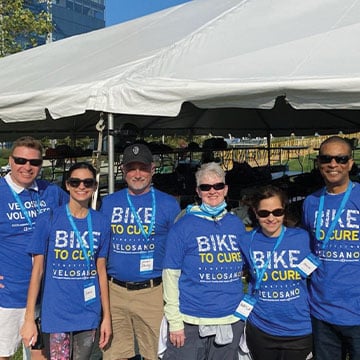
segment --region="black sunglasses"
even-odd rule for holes
[[[351,157],[347,155],[340,156],[324,155],[319,155],[317,158],[320,163],[323,164],[331,163],[332,159],[335,159],[336,163],[341,164],[347,164],[347,163]]]
[[[13,160],[14,160],[15,164],[20,165],[24,165],[28,162],[29,162],[31,166],[35,166],[37,167],[42,165],[43,160],[41,159],[27,159],[25,158],[12,156]]]
[[[276,217],[280,217],[284,215],[285,213],[285,209],[281,208],[279,208],[271,211],[267,210],[259,210],[256,212],[259,217],[264,218],[268,217],[271,214]]]
[[[92,178],[81,179],[77,178],[69,178],[67,181],[67,182],[71,187],[75,188],[79,187],[82,182],[86,188],[89,188],[94,187],[95,183],[96,185],[96,180]]]
[[[222,182],[214,184],[201,184],[198,186],[201,191],[210,191],[212,187],[215,190],[221,190],[225,188],[225,184]]]

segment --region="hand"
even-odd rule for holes
[[[25,321],[20,331],[20,334],[25,347],[29,347],[34,344],[36,343],[38,335],[37,328],[34,320],[25,320]]]
[[[0,283],[0,289],[5,287],[4,284]],[[4,276],[0,275],[0,281],[4,279]]]
[[[174,346],[178,348],[184,346],[185,340],[185,336],[184,329],[176,331],[171,331],[170,334],[170,341]]]
[[[100,330],[99,345],[100,349],[104,349],[104,348],[108,343],[112,334],[111,320],[109,316],[108,318],[104,318],[101,323]]]

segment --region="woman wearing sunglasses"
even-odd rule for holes
[[[238,358],[238,347],[244,324],[234,313],[242,298],[243,292],[241,277],[243,262],[240,247],[245,231],[244,226],[239,218],[227,212],[225,198],[228,188],[225,184],[225,175],[223,169],[217,164],[212,162],[202,165],[196,174],[196,191],[201,200],[201,205],[189,206],[184,216],[177,221],[170,231],[167,241],[166,253],[164,262],[163,279],[165,307],[165,314],[169,324],[169,331],[165,354],[163,360],[175,359],[192,360],[202,359],[221,360],[226,359],[230,360]]]
[[[244,255],[249,268],[250,281],[247,295],[243,298],[243,303],[247,305],[247,312],[240,311],[242,319],[247,319],[246,330],[247,343],[253,360],[302,360],[311,359],[312,346],[311,323],[309,310],[307,286],[307,278],[316,267],[315,261],[310,251],[310,241],[308,233],[302,229],[286,227],[285,214],[287,198],[283,191],[273,186],[265,186],[254,194],[252,201],[252,210],[255,214],[258,225],[254,230],[248,233],[245,242],[246,247]]]
[[[106,268],[106,259],[108,251],[110,238],[108,221],[103,215],[89,208],[89,202],[96,188],[95,169],[87,163],[76,163],[69,169],[66,187],[70,195],[70,200],[66,205],[45,213],[40,216],[34,231],[34,235],[28,246],[28,252],[34,255],[34,261],[28,296],[25,320],[21,333],[25,345],[29,346],[36,341],[38,336],[34,319],[34,311],[37,297],[42,290],[41,321],[42,330],[48,339],[48,358],[52,360],[88,360],[94,343],[95,331],[99,324],[101,315],[104,315],[100,328],[100,338],[99,345],[102,349],[107,343],[111,334],[111,326]]]

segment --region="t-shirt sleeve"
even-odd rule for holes
[[[69,194],[63,190],[64,189],[59,188],[59,206],[67,204],[69,201]]]
[[[245,267],[249,267],[250,265],[250,249],[251,235],[251,231],[245,231],[241,236],[239,241],[241,253],[242,253],[244,264]]]
[[[302,237],[303,241],[302,242],[304,245],[305,249],[305,253],[306,253],[304,257],[308,256],[312,251],[311,246],[311,238],[309,232],[303,229],[297,229],[302,232]]]
[[[49,237],[51,224],[52,220],[52,210],[47,212],[43,213],[38,216],[34,230],[27,247],[27,252],[31,254],[45,254],[46,250],[46,245]]]
[[[180,221],[173,225],[169,232],[166,243],[166,248],[164,261],[163,268],[176,269],[181,269],[184,255],[184,246],[185,236],[182,230],[184,225],[180,225],[184,222]]]
[[[110,243],[111,235],[110,231],[110,227],[107,222],[108,221],[104,221],[103,224],[103,228],[101,232],[101,238],[99,251],[98,256],[99,257],[107,258],[108,256]]]
[[[302,208],[302,227],[307,230],[309,230],[308,209],[308,199],[305,199]]]
[[[166,210],[168,217],[169,225],[169,229],[175,222],[175,220],[179,214],[181,210],[180,206],[178,202],[175,198],[170,198],[168,201],[168,205]]]

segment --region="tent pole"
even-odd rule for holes
[[[92,164],[96,170],[96,180],[98,185],[96,189],[93,194],[91,205],[92,208],[96,210],[97,206],[97,202],[99,193],[100,180],[101,162],[101,157],[103,142],[103,131],[105,127],[103,116],[103,114],[101,111],[99,120],[97,124],[96,123],[96,128],[98,132],[98,139],[97,150],[93,150],[92,159]]]
[[[267,142],[268,154],[267,152],[268,158],[268,165],[270,168],[271,164],[271,135],[269,130],[267,133]]]
[[[112,113],[108,113],[108,193],[110,194],[114,192],[114,117]]]

